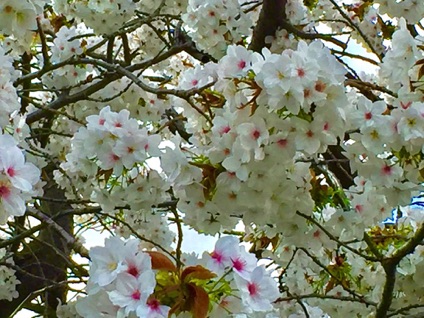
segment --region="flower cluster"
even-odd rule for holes
[[[389,1],[391,0],[378,0],[374,2],[380,5],[379,10],[384,13],[392,17],[399,17],[404,18],[410,23],[415,23],[419,22],[422,18],[424,14],[424,6],[422,2],[417,0]]]
[[[257,266],[257,260],[253,255],[246,252],[235,237],[228,236],[218,240],[212,254],[205,253],[203,260],[193,260],[196,264],[180,269],[164,254],[157,252],[141,251],[138,240],[133,239],[125,242],[118,238],[114,237],[105,240],[105,247],[95,247],[91,249],[90,254],[91,259],[90,280],[88,296],[77,301],[76,310],[83,317],[91,317],[101,309],[104,314],[111,316],[153,318],[167,317],[170,310],[179,317],[184,317],[186,311],[210,313],[210,317],[221,317],[218,315],[260,312],[266,312],[273,308],[272,302],[279,296],[276,281],[272,279],[262,266]],[[185,305],[181,293],[188,294],[189,299]]]
[[[237,0],[224,1],[226,0],[215,0],[206,2],[197,0],[189,0],[187,9],[187,13],[183,14],[182,18],[188,29],[188,33],[196,43],[200,49],[217,58],[222,57],[225,53],[228,44],[232,43],[236,43],[246,36],[250,34],[249,30],[250,20],[241,8]]]
[[[56,33],[56,37],[53,42],[51,61],[57,63],[68,59],[74,56],[80,55],[83,51],[82,44],[82,40],[75,37],[78,35],[77,31],[75,27],[68,28],[67,26],[62,26],[58,32]]]
[[[152,269],[151,259],[149,255],[140,251],[138,245],[138,240],[133,240],[125,242],[116,237],[105,240],[105,247],[95,247],[90,250],[90,257],[92,262],[90,272],[90,279],[92,286],[87,297],[81,303],[77,304],[77,311],[81,316],[86,317],[93,315],[100,310],[108,307],[114,310],[108,312],[106,309],[105,313],[119,315],[125,317],[134,312],[138,317],[166,317],[168,309],[161,306],[154,299],[149,297],[153,292],[156,285],[155,275]],[[95,301],[91,298],[98,298],[99,294],[107,295],[103,304]],[[158,313],[163,313],[159,316]]]
[[[59,184],[66,187],[68,178],[73,178],[78,185],[77,188],[80,196],[99,204],[103,212],[115,214],[116,207],[125,207],[122,216],[133,231],[136,231],[157,244],[166,247],[170,246],[175,235],[169,228],[168,223],[162,212],[152,208],[159,203],[170,199],[165,191],[169,188],[162,175],[151,167],[149,162],[152,157],[157,158],[151,163],[157,166],[158,157],[162,155],[159,145],[161,138],[158,134],[151,134],[147,127],[140,128],[140,122],[129,117],[129,110],[122,110],[118,113],[111,111],[109,106],[102,109],[98,115],[91,115],[87,117],[87,127],[81,127],[74,136],[71,146],[71,150],[66,157],[67,161],[61,164],[62,172],[55,171],[55,178]],[[124,226],[116,229],[117,234],[127,238],[131,232]],[[91,176],[88,180],[85,176]],[[98,178],[99,174],[103,178]]]
[[[9,123],[9,118],[12,113],[20,108],[20,105],[18,101],[18,97],[16,89],[13,85],[13,81],[16,75],[12,64],[14,60],[9,56],[5,54],[5,50],[0,46],[0,110],[0,128],[2,128]]]
[[[125,22],[129,21],[133,16],[137,8],[131,0],[108,1],[100,3],[97,1],[92,0],[88,1],[74,0],[70,1],[58,0],[55,3],[55,8],[56,12],[66,13],[83,21],[85,25],[93,29],[100,34],[110,34],[119,30]]]
[[[15,39],[22,44],[26,46],[31,42],[33,33],[37,28],[37,15],[42,13],[44,5],[48,3],[48,0],[24,0],[20,1],[6,0],[0,2],[0,34],[11,36],[11,39]]]
[[[23,216],[26,210],[25,201],[31,198],[34,190],[34,185],[39,181],[40,175],[40,171],[34,164],[26,162],[24,155],[18,147],[14,138],[9,135],[0,135],[0,224],[4,224],[9,216]]]
[[[407,28],[406,22],[404,19],[400,19],[399,24],[399,28],[393,35],[392,46],[385,56],[381,65],[380,75],[382,84],[387,86],[391,89],[398,90],[402,87],[409,89],[411,77],[417,80],[420,78],[414,78],[418,67],[415,63],[424,56],[417,46],[419,42],[411,36]]]
[[[272,302],[278,297],[279,293],[276,282],[262,266],[257,266],[257,258],[252,254],[247,253],[244,247],[239,245],[238,238],[231,236],[225,236],[218,240],[212,253],[210,254],[204,254],[207,268],[219,276],[224,276],[227,282],[233,280],[237,289],[242,302],[240,312],[251,313],[257,311],[270,311],[273,307]],[[230,308],[229,304],[225,304],[226,300],[228,301],[228,294],[220,299],[218,307]],[[237,302],[233,298],[232,303]],[[230,295],[234,297],[239,295]]]
[[[10,301],[14,298],[18,298],[18,292],[16,291],[16,287],[20,282],[15,275],[15,270],[11,268],[14,264],[13,258],[6,255],[6,249],[0,249],[0,263],[4,263],[7,265],[0,265],[0,300],[6,300]]]
[[[103,170],[113,170],[113,173],[117,176],[121,175],[125,169],[129,171],[137,164],[142,164],[150,157],[157,157],[161,155],[159,148],[161,137],[156,134],[150,134],[146,128],[140,129],[137,120],[129,118],[129,111],[124,109],[118,113],[114,112],[107,106],[101,110],[99,115],[92,115],[86,118],[88,123],[87,128],[83,127],[75,134],[72,145],[72,152],[67,155],[68,164],[63,167],[67,170],[70,169],[81,169],[86,170],[82,164],[91,162]]]
[[[264,49],[262,56],[239,46],[229,46],[225,57],[220,60],[216,67],[218,81],[214,88],[226,98],[218,110],[214,110],[212,127],[203,124],[192,127],[191,131],[204,131],[191,138],[200,146],[196,153],[177,145],[174,149],[167,148],[161,163],[179,199],[178,208],[185,213],[185,221],[196,227],[213,233],[220,230],[220,225],[231,228],[237,220],[229,215],[241,215],[246,222],[270,222],[290,233],[296,218],[281,219],[277,213],[284,213],[288,216],[297,212],[290,207],[296,206],[297,210],[309,213],[313,208],[313,202],[310,196],[309,163],[298,160],[325,151],[328,145],[336,144],[338,138],[342,137],[345,131],[344,113],[342,108],[347,102],[343,87],[338,84],[343,81],[344,69],[320,42],[299,42],[297,50],[286,50],[280,54],[273,54]],[[205,68],[195,75],[187,74],[192,81],[200,82],[214,74]],[[326,63],[317,63],[324,59]],[[266,217],[258,218],[259,214]]]

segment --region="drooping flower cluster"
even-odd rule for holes
[[[12,136],[4,134],[6,135],[0,135],[0,224],[5,224],[9,216],[23,216],[26,210],[25,203],[26,200],[30,199],[34,189],[34,185],[39,181],[40,175],[40,171],[34,164],[26,162],[21,149],[19,149],[15,140]]]

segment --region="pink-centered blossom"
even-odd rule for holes
[[[239,246],[239,250],[237,255],[231,257],[231,265],[234,272],[238,275],[246,279],[250,276],[251,272],[256,268],[257,264],[257,259],[253,254],[249,253],[245,250],[244,246]]]
[[[255,61],[260,60],[260,58],[258,54],[248,50],[244,47],[239,45],[232,45],[227,47],[227,55],[220,60],[217,73],[219,77],[223,78],[230,77],[241,77],[245,76],[252,66]]]
[[[1,174],[0,175],[0,223],[3,223],[8,216],[20,216],[24,215],[26,209],[25,207],[25,203],[23,199],[20,195],[20,191],[13,186],[12,183]],[[4,216],[3,211],[6,212]]]
[[[128,273],[122,273],[117,276],[115,289],[109,292],[108,291],[109,297],[112,303],[124,309],[125,313],[128,314],[135,311],[139,317],[144,317],[142,314],[144,313],[147,306],[146,302],[148,298],[153,292],[156,284],[155,275],[153,271],[149,270],[142,273],[138,278]]]
[[[208,258],[207,265],[213,272],[220,274],[224,272],[227,267],[232,266],[231,257],[238,257],[239,247],[239,243],[237,238],[233,236],[224,236],[218,240],[213,251]]]
[[[140,316],[138,317],[149,318],[167,318],[170,308],[169,306],[161,305],[159,301],[155,298],[151,297],[153,298],[148,299],[146,305],[148,306],[144,307],[140,307],[140,309],[136,313]]]
[[[16,147],[12,147],[0,152],[0,172],[3,171],[11,182],[13,186],[23,191],[30,191],[35,183],[39,180],[40,175],[40,171],[36,166],[31,163],[26,163],[22,151]]]
[[[276,281],[268,275],[263,267],[260,266],[255,268],[248,279],[245,279],[240,276],[235,275],[235,281],[238,288],[241,294],[242,301],[246,307],[250,308],[255,311],[267,311],[273,309],[272,302],[278,298],[279,294]]]

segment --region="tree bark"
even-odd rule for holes
[[[275,36],[276,31],[282,26],[285,19],[286,19],[285,8],[287,0],[264,0],[260,14],[256,25],[253,32],[252,40],[248,48],[248,49],[256,52],[260,52],[263,48],[267,46],[265,40],[267,36]]]

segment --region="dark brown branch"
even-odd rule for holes
[[[285,302],[294,300],[299,299],[326,299],[344,302],[354,302],[364,304],[364,300],[361,298],[346,296],[327,295],[316,293],[310,293],[312,294],[298,295],[294,295],[287,297],[281,297],[276,300],[275,303],[281,302]],[[377,304],[371,301],[367,301],[366,304],[370,306],[376,307],[378,305]]]
[[[42,54],[43,58],[43,67],[45,66],[49,66],[50,64],[50,58],[48,54],[48,46],[46,38],[44,31],[40,22],[40,18],[35,19],[37,20],[38,33],[40,38]]]
[[[339,145],[329,145],[327,151],[323,153],[323,157],[327,160],[327,164],[328,168],[334,175],[338,180],[343,188],[346,189],[353,185],[354,176],[351,171],[350,166],[349,160],[343,155],[342,151],[342,147]]]
[[[21,98],[21,102],[20,113],[23,114],[26,112],[26,109],[29,104],[30,99],[29,97],[30,93],[29,89],[31,88],[31,80],[27,80],[23,82],[22,83],[22,88],[23,90],[20,95]],[[30,53],[25,52],[21,57],[22,69],[22,73],[24,76],[30,73],[31,71],[31,66],[32,54]]]
[[[396,274],[396,266],[383,266],[386,274],[386,279],[384,284],[383,291],[381,298],[381,301],[377,308],[376,313],[376,318],[386,318],[392,302],[394,289],[395,288]]]
[[[107,50],[106,59],[109,63],[113,62],[113,56],[114,50],[113,52],[114,46],[114,42],[115,38],[113,36],[109,38],[107,45]]]
[[[288,32],[295,35],[300,38],[308,40],[322,39],[322,40],[330,42],[338,46],[344,50],[348,47],[346,43],[335,38],[334,39],[332,35],[327,34],[315,33],[307,33],[302,31],[298,29],[294,26],[290,24],[287,20],[284,20],[282,24],[282,28],[284,29]]]
[[[398,265],[403,258],[407,255],[414,252],[415,248],[424,240],[424,225],[421,225],[419,229],[416,231],[414,236],[404,245],[395,252],[394,252],[393,256],[386,259],[382,261],[382,265],[386,274],[386,278],[381,298],[381,302],[378,307],[376,313],[376,318],[386,318],[392,302],[396,279],[396,270]]]
[[[121,36],[123,48],[124,58],[125,63],[128,65],[131,63],[131,52],[128,40],[127,34],[125,33],[124,32]]]
[[[176,111],[174,108],[170,108],[166,110],[165,111],[164,115],[169,119],[168,123],[166,125],[171,132],[175,135],[178,131],[178,133],[185,141],[189,142],[189,140],[192,135],[186,131],[184,124],[184,121]]]
[[[374,101],[383,100],[371,92],[373,91],[372,90],[380,91],[396,98],[398,97],[398,95],[390,90],[386,88],[373,83],[365,82],[359,79],[352,78],[348,78],[345,82],[345,85],[353,87],[357,89],[365,96],[372,101]]]
[[[260,52],[262,48],[266,47],[265,38],[268,36],[275,36],[276,31],[283,26],[284,20],[286,20],[285,8],[286,6],[287,0],[264,0],[263,3],[259,18],[253,32],[252,40],[248,48],[253,51]]]

